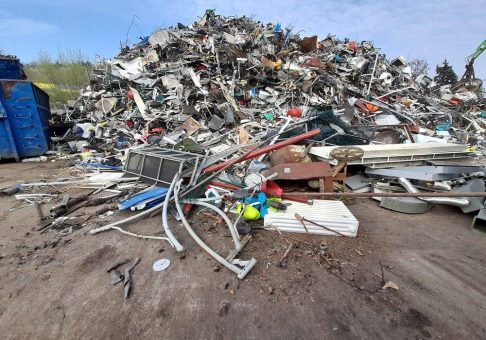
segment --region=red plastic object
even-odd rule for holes
[[[283,190],[279,185],[274,182],[270,180],[265,181],[267,182],[262,183],[261,190],[263,192],[271,196],[281,197],[284,191]]]
[[[134,100],[134,94],[132,90],[129,90],[127,94],[127,96],[130,100]]]
[[[288,145],[291,145],[304,140],[316,136],[322,131],[318,128],[303,134],[293,137],[287,139],[281,142],[272,145],[257,149],[249,153],[245,156],[240,157],[233,159],[217,164],[211,166],[204,169],[202,173],[207,173],[217,171],[228,167],[234,164],[258,157],[259,156],[281,148]]]
[[[161,134],[166,132],[166,129],[158,127],[156,128],[155,128],[149,131],[151,132],[148,133],[153,134]]]
[[[301,118],[302,116],[302,111],[301,109],[297,107],[292,107],[294,108],[289,109],[287,113],[287,115],[293,117],[297,118]]]
[[[366,106],[366,102],[365,102],[362,100],[359,99],[355,101],[354,106],[360,110],[361,112],[365,113],[369,113],[368,107]]]
[[[356,42],[352,41],[351,40],[348,44],[348,48],[354,52],[356,52],[358,49],[358,44]]]
[[[183,212],[186,217],[191,211],[193,207],[193,204],[188,203],[183,206]]]

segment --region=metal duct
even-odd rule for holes
[[[465,198],[443,197],[417,197],[423,200],[432,204],[442,204],[455,206],[460,207],[466,207],[470,204],[469,200]],[[414,193],[420,193],[420,191],[416,188],[413,185],[408,179],[401,177],[398,180],[401,185],[409,192]]]

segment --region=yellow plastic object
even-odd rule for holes
[[[272,198],[268,198],[267,201],[280,202],[284,201],[280,198],[276,197],[270,197]],[[268,206],[269,211],[273,212],[277,212],[279,211],[278,209],[271,206]]]
[[[258,220],[260,217],[260,211],[252,206],[247,206],[244,212],[244,215],[243,215],[246,220]]]
[[[85,161],[89,160],[93,157],[93,153],[90,151],[86,151],[88,152],[84,152],[80,154],[81,157],[83,161]]]

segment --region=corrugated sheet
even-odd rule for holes
[[[325,226],[331,230],[335,230],[347,236],[356,237],[359,222],[347,207],[341,201],[323,200],[314,200],[314,205],[309,205],[302,203],[288,201],[284,202],[291,204],[286,211],[270,212],[264,217],[264,228],[271,230],[277,229],[283,232],[293,232],[304,233],[306,232],[303,226],[295,217],[296,213],[305,218]],[[305,223],[309,233],[324,235],[332,235],[336,236],[338,234],[307,222]]]

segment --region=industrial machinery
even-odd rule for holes
[[[468,91],[478,91],[481,87],[483,83],[481,79],[475,78],[474,65],[475,60],[486,50],[486,40],[484,40],[478,47],[476,51],[471,55],[466,58],[466,64],[465,66],[466,70],[460,81],[452,87],[453,92],[462,92],[461,89],[464,89]]]

